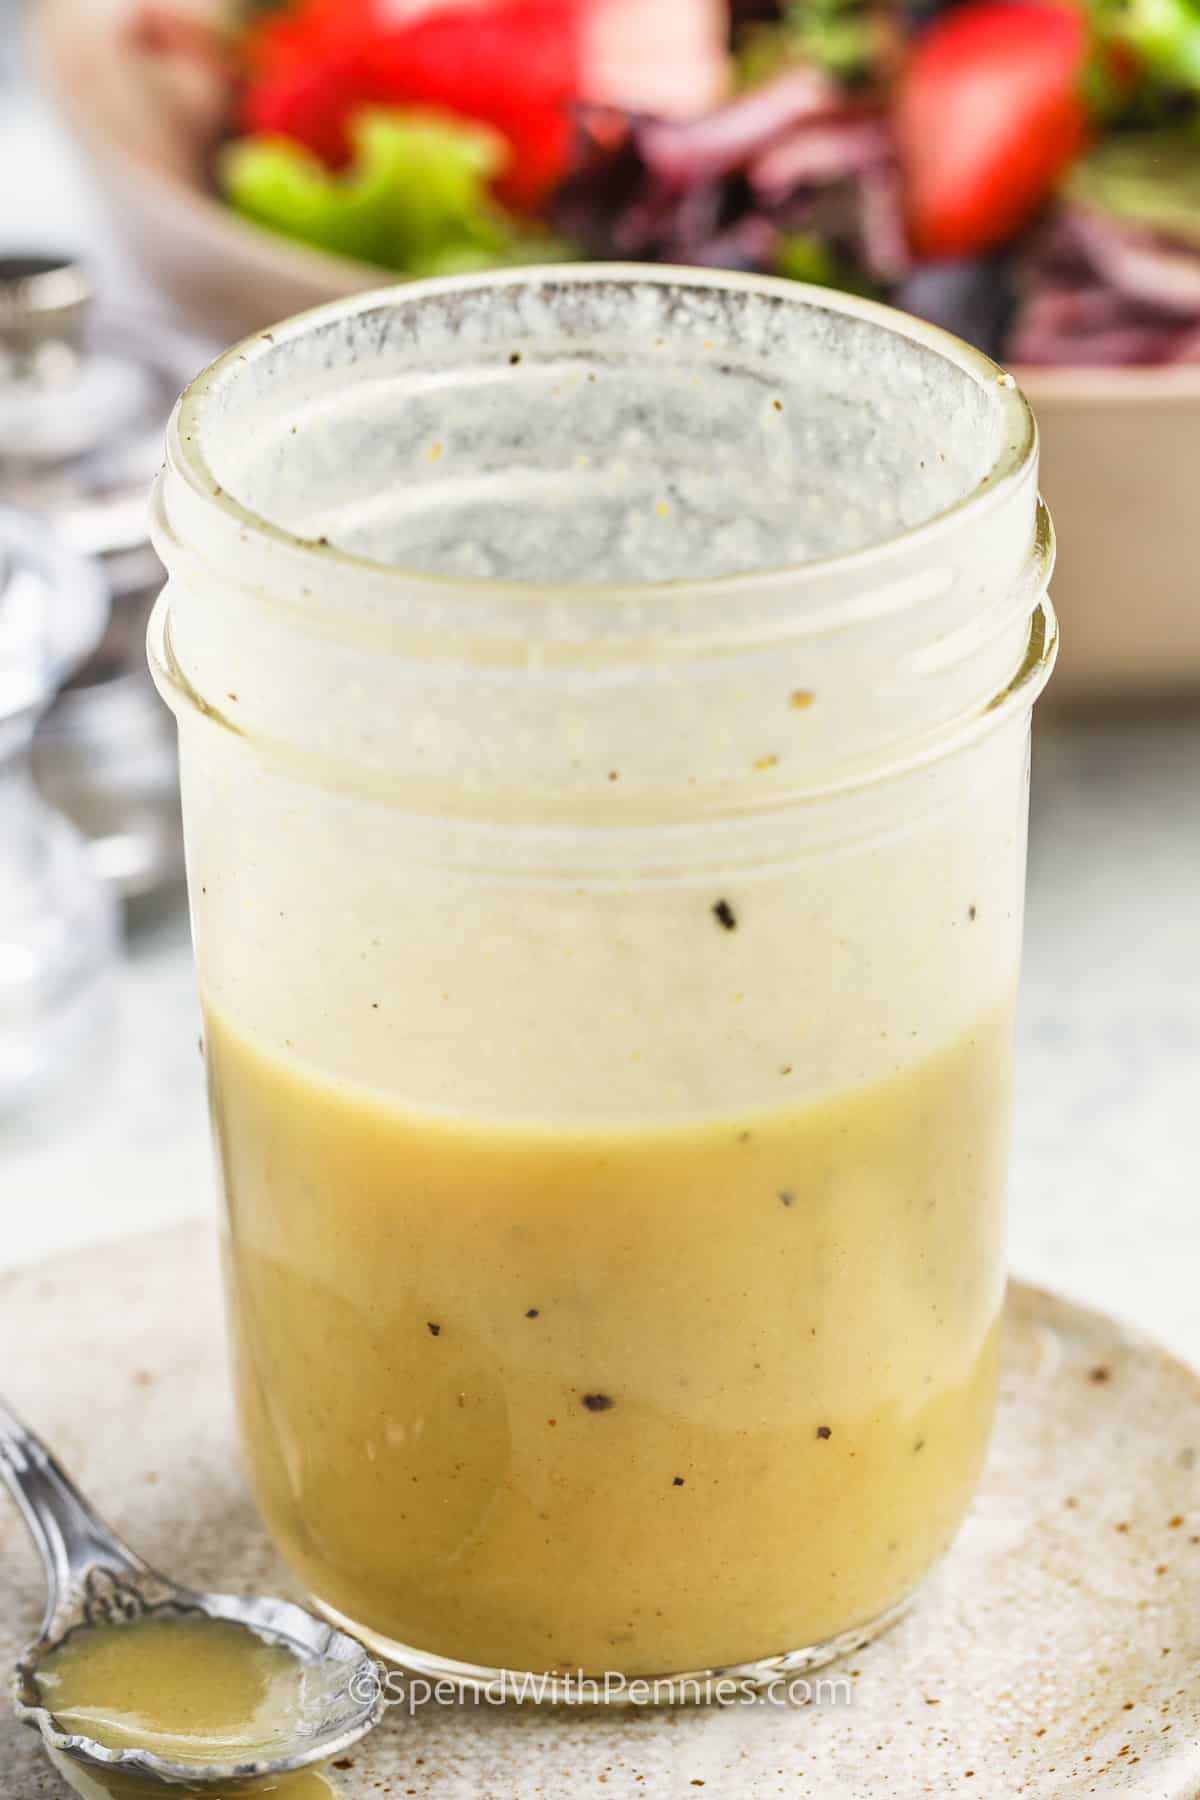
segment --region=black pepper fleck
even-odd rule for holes
[[[728,931],[733,931],[737,925],[737,919],[732,907],[726,899],[722,898],[715,903],[712,908],[713,915],[721,926]]]
[[[583,1404],[589,1411],[599,1412],[611,1409],[614,1404],[613,1398],[603,1393],[590,1393],[583,1396]]]
[[[817,1438],[823,1440],[829,1439],[832,1435],[831,1428],[826,1425],[817,1426],[816,1434]]]
[[[677,1476],[673,1477],[673,1486],[680,1487],[684,1485],[684,1478]]]
[[[427,1327],[431,1335],[436,1337],[440,1334],[441,1328],[440,1324],[432,1322],[427,1322]]]
[[[1090,1369],[1088,1379],[1095,1384],[1103,1384],[1108,1382],[1112,1376],[1109,1368],[1103,1365],[1098,1365]]]
[[[968,909],[968,918],[971,923],[977,919],[978,911],[977,905],[971,904]]]
[[[539,1316],[539,1309],[535,1308],[531,1308],[526,1311],[524,1316],[530,1320]]]
[[[920,1452],[925,1446],[925,1439],[923,1436],[918,1438],[914,1441],[913,1448],[914,1453]]]
[[[781,1190],[778,1194],[778,1198],[784,1207],[791,1207],[795,1201],[795,1196],[791,1191],[785,1190]]]
[[[509,357],[509,364],[515,366],[521,362],[521,354],[517,351],[513,351]]]

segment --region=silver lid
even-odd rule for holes
[[[67,257],[33,256],[0,259],[0,499],[47,516],[75,551],[102,557],[115,596],[148,586],[162,576],[148,538],[147,493],[161,459],[165,423],[178,392],[209,356],[209,350],[153,318],[116,314],[93,308],[92,285],[85,269]]]
[[[52,257],[34,256],[0,256],[0,353],[16,362],[34,360],[44,347],[77,346],[86,314],[93,295],[91,282],[81,265]]]

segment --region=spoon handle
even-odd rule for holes
[[[0,1473],[23,1516],[43,1561],[48,1585],[47,1624],[54,1619],[60,1607],[77,1593],[91,1571],[102,1571],[117,1578],[148,1574],[147,1567],[110,1529],[86,1501],[45,1446],[0,1400]]]

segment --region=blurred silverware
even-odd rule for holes
[[[163,573],[148,539],[146,501],[149,484],[160,460],[164,425],[174,397],[208,352],[155,320],[113,317],[96,308],[88,273],[73,259],[47,255],[0,258],[0,497],[47,518],[71,550],[100,559],[111,598],[111,626],[95,652],[73,674],[39,730],[35,753],[36,776],[48,797],[75,822],[89,841],[97,874],[127,898],[140,897],[181,879],[182,861],[173,729],[146,676],[143,646],[146,621]]]
[[[107,1013],[107,979],[117,951],[115,904],[92,868],[83,839],[73,825],[49,806],[34,785],[31,754],[35,725],[65,679],[91,653],[105,631],[108,608],[98,567],[68,550],[42,523],[0,506],[0,1109],[25,1100],[69,1065],[98,1037]]]

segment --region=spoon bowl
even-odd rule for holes
[[[88,1504],[46,1448],[0,1401],[0,1473],[25,1519],[47,1572],[48,1601],[41,1632],[17,1662],[11,1684],[17,1716],[39,1732],[48,1751],[100,1776],[118,1776],[151,1788],[247,1790],[332,1760],[361,1739],[381,1717],[386,1699],[376,1662],[356,1640],[293,1603],[275,1598],[202,1593],[172,1581],[145,1563],[114,1534]],[[290,1651],[305,1674],[305,1703],[290,1735],[248,1756],[219,1762],[175,1760],[144,1746],[111,1748],[61,1722],[42,1688],[47,1661],[84,1634],[125,1630],[147,1620],[197,1620],[203,1618],[238,1627],[260,1642]]]

